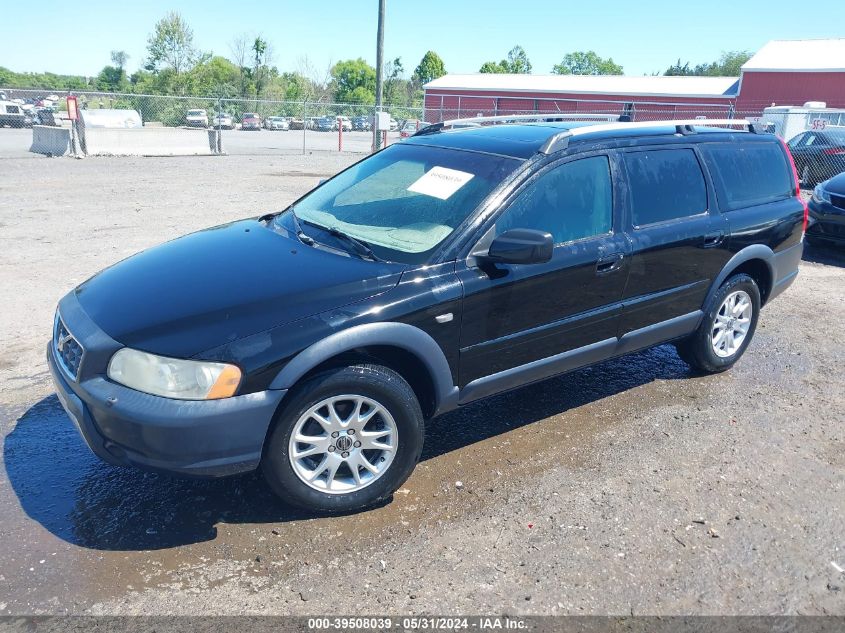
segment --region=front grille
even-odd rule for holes
[[[831,201],[832,205],[840,209],[845,210],[845,196],[831,195]]]
[[[84,353],[84,349],[67,329],[60,317],[57,317],[53,341],[57,357],[63,368],[69,376],[75,380],[78,378],[79,371]]]

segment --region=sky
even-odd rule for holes
[[[490,0],[387,0],[385,35],[385,60],[400,57],[409,76],[427,50],[435,50],[444,61],[447,71],[454,73],[476,73],[483,62],[501,60],[517,43],[526,50],[535,74],[548,73],[568,52],[591,49],[623,66],[626,75],[640,75],[663,71],[679,58],[692,64],[715,61],[724,50],[757,50],[770,39],[845,37],[845,0],[816,0],[807,6],[781,0],[737,3],[718,0],[693,4],[685,1],[605,0],[591,2]],[[109,62],[111,50],[125,50],[130,56],[127,68],[131,73],[143,64],[147,39],[156,22],[170,10],[178,10],[194,31],[195,45],[201,50],[230,57],[230,42],[240,34],[260,35],[274,47],[274,64],[282,71],[301,69],[304,57],[319,74],[338,60],[361,57],[374,65],[378,0],[292,2],[287,0],[238,2],[143,0],[139,2],[39,0],[37,11],[19,10],[8,12],[0,25],[0,65],[17,72],[50,72],[94,76]]]

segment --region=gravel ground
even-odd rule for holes
[[[280,207],[353,159],[348,155],[160,159],[0,160],[0,430],[4,440],[0,469],[0,614],[53,613],[130,614],[512,613],[525,614],[845,614],[845,539],[842,528],[845,499],[843,359],[845,354],[845,257],[841,251],[808,249],[797,283],[764,311],[750,352],[730,373],[695,377],[667,345],[558,378],[452,412],[429,423],[423,461],[401,491],[385,507],[346,517],[312,518],[278,504],[258,477],[252,475],[221,481],[186,481],[103,465],[82,444],[52,393],[43,356],[57,299],[92,273],[143,248],[202,227]]]

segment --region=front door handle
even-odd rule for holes
[[[704,248],[710,248],[715,247],[721,244],[723,240],[725,235],[724,231],[720,230],[706,234],[704,238]]]
[[[596,266],[596,275],[602,275],[607,274],[620,269],[624,258],[624,254],[620,252],[605,255],[598,259]]]

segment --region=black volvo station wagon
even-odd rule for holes
[[[484,397],[671,340],[689,365],[705,373],[727,370],[744,354],[754,334],[761,308],[789,286],[797,275],[807,217],[789,152],[780,140],[737,122],[585,123],[502,121],[490,119],[436,124],[355,164],[279,212],[201,231],[136,255],[93,276],[60,300],[47,357],[60,400],[95,454],[110,463],[199,476],[221,476],[261,468],[273,490],[290,503],[323,512],[347,512],[387,499],[410,475],[422,451],[425,420]]]

